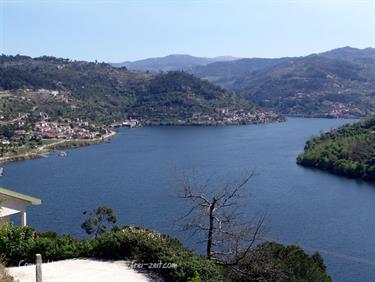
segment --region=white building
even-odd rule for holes
[[[27,220],[26,207],[30,205],[39,205],[43,202],[40,199],[36,198],[16,192],[4,188],[0,188],[0,224],[9,221],[9,217],[14,214],[21,213],[21,226],[27,226]]]

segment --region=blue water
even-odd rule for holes
[[[328,271],[335,281],[375,281],[375,185],[363,182],[339,177],[316,170],[303,168],[295,164],[295,158],[303,149],[304,143],[310,136],[348,122],[348,120],[320,119],[303,119],[293,118],[284,123],[261,125],[221,127],[160,127],[121,129],[118,136],[113,139],[112,143],[68,150],[68,157],[60,158],[55,155],[45,158],[6,164],[4,177],[0,178],[0,186],[6,187],[42,198],[44,205],[29,208],[29,224],[41,231],[51,230],[81,236],[82,211],[105,204],[116,210],[120,223],[141,225],[174,235],[191,244],[172,227],[176,219],[187,207],[177,198],[178,190],[172,171],[191,172],[193,168],[202,176],[211,176],[213,184],[229,179],[234,180],[255,168],[256,174],[249,185],[244,212],[250,219],[266,213],[266,237],[277,241],[302,245],[309,252],[320,250],[328,267]]]

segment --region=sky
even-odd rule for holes
[[[358,1],[338,0],[315,1],[295,0],[286,1],[280,0],[264,1],[185,0],[113,1],[92,1],[54,0],[36,1],[0,0],[0,53],[11,55],[20,54],[34,57],[48,55],[79,60],[117,62],[163,56],[170,54],[190,54],[196,56],[211,57],[225,55],[240,57],[269,57],[300,56],[346,46],[350,46],[358,48],[375,47],[375,0]]]

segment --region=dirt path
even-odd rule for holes
[[[147,276],[134,270],[129,268],[126,261],[102,261],[78,259],[76,260],[66,260],[42,264],[43,281],[50,282],[105,282],[142,282],[151,281]],[[28,265],[30,266],[12,267],[7,269],[10,275],[20,282],[35,282],[35,265]]]

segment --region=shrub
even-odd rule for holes
[[[33,262],[35,253],[41,253],[44,261],[50,261],[68,259],[82,257],[88,258],[111,259],[117,260],[120,259],[144,263],[172,263],[178,266],[175,268],[154,268],[149,270],[155,271],[168,280],[175,281],[187,281],[192,278],[199,282],[198,277],[205,281],[224,281],[223,270],[213,262],[187,249],[176,239],[147,230],[139,228],[127,227],[121,230],[105,233],[93,239],[77,240],[70,236],[66,235],[60,236],[52,232],[45,233],[36,238],[34,229],[27,227],[16,227],[9,225],[0,228],[0,256],[2,255],[7,263],[11,265],[17,265],[21,260],[25,262]]]
[[[195,277],[197,272],[204,281],[224,281],[223,269],[211,261],[194,253],[194,252],[187,249],[177,240],[168,236],[162,235],[152,231],[144,229],[131,227],[127,227],[120,231],[107,233],[100,236],[92,240],[92,244],[91,255],[94,257],[103,258],[132,260],[144,263],[157,263],[161,262],[167,264],[176,264],[177,268],[163,268],[153,269],[167,279],[173,281],[186,281]]]
[[[233,275],[237,281],[245,282],[246,281],[268,281],[281,282],[285,281],[294,282],[313,281],[326,282],[330,282],[331,278],[326,274],[325,270],[326,268],[320,255],[317,253],[310,257],[299,246],[286,246],[272,242],[265,242],[248,254],[245,258],[241,260],[237,267],[240,270],[250,274],[250,275],[243,276],[237,273],[233,273]]]
[[[43,236],[36,240],[34,240],[33,253],[39,253],[43,255],[43,259],[48,261],[69,259],[76,258],[80,256],[79,247],[79,242],[72,237],[67,235],[56,237],[43,237]]]
[[[287,281],[295,282],[306,281],[314,281],[327,282],[331,281],[325,272],[325,267],[322,259],[318,253],[310,257],[300,248],[296,246],[284,246],[276,243],[268,242],[260,245],[246,256],[236,267],[248,275],[243,276],[229,270],[204,257],[200,256],[183,246],[178,240],[156,232],[136,227],[124,227],[123,229],[102,234],[96,238],[79,240],[67,235],[60,236],[52,232],[42,234],[36,238],[34,230],[29,227],[15,227],[11,225],[7,225],[0,228],[0,257],[4,257],[5,263],[16,265],[22,260],[33,263],[36,252],[42,254],[44,260],[50,261],[83,257],[91,258],[134,261],[138,263],[145,263],[145,268],[151,263],[155,263],[161,267],[148,269],[157,273],[168,281],[184,282],[188,281],[192,282],[211,281],[272,281],[276,282]],[[165,264],[174,264],[178,267],[164,268],[159,262]]]
[[[28,261],[33,254],[34,238],[35,230],[29,227],[14,227],[10,224],[5,224],[0,229],[0,248],[1,252],[0,256],[4,256],[4,262],[7,264],[17,265],[22,259]]]

